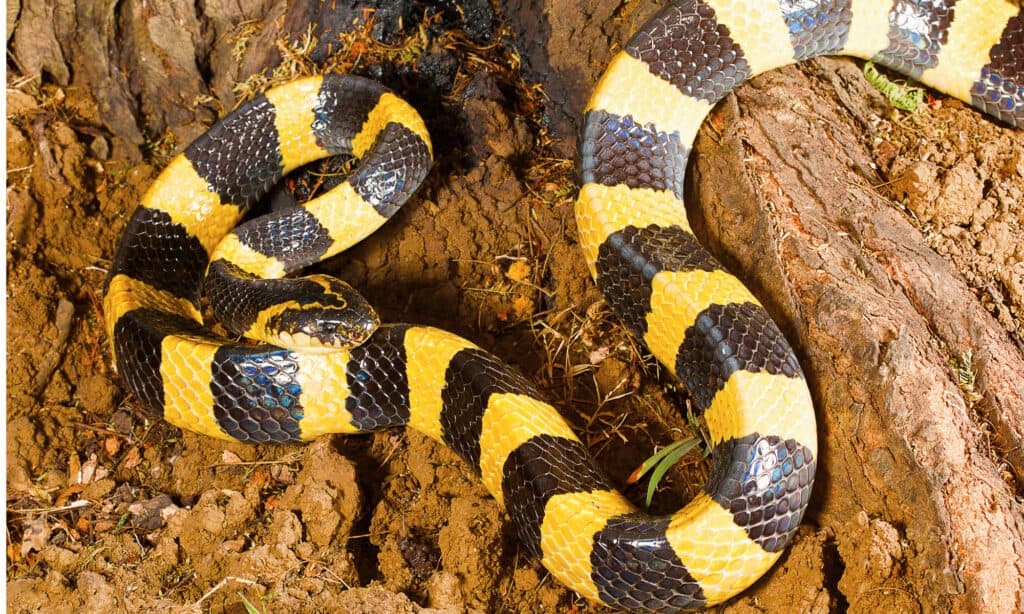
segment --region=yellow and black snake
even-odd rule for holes
[[[596,283],[625,325],[684,383],[706,421],[714,446],[712,478],[698,497],[670,517],[646,516],[614,489],[560,415],[524,377],[472,343],[441,330],[408,324],[382,326],[347,286],[325,277],[281,279],[360,240],[389,218],[422,181],[431,167],[431,144],[422,120],[409,106],[375,83],[338,74],[302,79],[269,91],[224,118],[173,160],[150,189],[127,225],[107,282],[104,310],[117,368],[131,392],[174,425],[216,437],[251,442],[307,440],[329,433],[354,433],[407,424],[446,444],[469,463],[508,513],[523,544],[563,583],[589,598],[626,610],[677,611],[718,603],[745,589],[779,559],[808,505],[816,461],[816,429],[812,403],[797,358],[756,298],[694,241],[681,203],[688,152],[702,119],[734,86],[766,70],[823,54],[847,54],[876,60],[965,101],[1013,126],[1024,127],[1024,18],[1017,7],[1000,0],[676,0],[643,26],[612,61],[587,107],[580,149],[581,184],[576,210],[580,241]],[[285,174],[315,158],[351,152],[362,162],[344,184],[301,207],[285,208],[236,227],[247,208]],[[199,298],[204,287],[227,329],[268,343],[234,343],[213,334],[202,325]]]

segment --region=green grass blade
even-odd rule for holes
[[[240,597],[247,614],[261,614],[257,608],[242,595],[240,593]]]
[[[643,476],[652,470],[646,496],[646,506],[650,505],[655,490],[667,471],[698,444],[701,440],[694,438],[690,438],[676,441],[658,451],[644,461],[627,479],[627,483],[632,484],[637,482]]]

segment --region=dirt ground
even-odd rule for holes
[[[384,228],[354,249],[317,267],[359,287],[387,321],[423,322],[463,335],[518,367],[551,396],[614,481],[639,505],[646,486],[626,486],[628,474],[657,447],[704,431],[687,415],[688,400],[622,330],[591,283],[578,246],[572,211],[575,128],[587,93],[616,46],[654,7],[594,1],[584,13],[544,2],[383,2],[325,19],[312,40],[298,10],[270,0],[242,9],[229,2],[107,3],[107,9],[53,0],[8,4],[7,143],[7,607],[11,612],[84,611],[607,612],[560,586],[517,542],[499,507],[455,454],[410,429],[323,439],[306,446],[243,446],[180,431],[144,413],[113,372],[100,313],[102,284],[120,233],[143,193],[169,159],[215,119],[267,83],[325,67],[379,78],[420,109],[433,135],[437,164],[423,189]],[[820,254],[823,264],[795,291],[774,287],[772,258],[741,238],[724,254],[792,334],[813,387],[823,442],[815,500],[791,548],[764,578],[722,612],[1008,611],[1023,606],[1019,421],[1024,338],[1024,136],[946,98],[931,95],[916,113],[894,111],[866,82],[853,60],[827,60],[761,77],[724,101],[697,139],[696,216],[711,245],[731,244],[704,181],[733,124],[757,132],[754,107],[778,95],[795,117],[812,94],[815,122],[841,135],[829,147],[857,150],[838,183],[865,182],[895,222],[877,221],[866,235],[852,222],[818,242],[806,216],[807,233],[775,232],[775,245]],[[835,339],[844,335],[822,325],[797,296],[829,296],[827,252],[850,240],[868,253],[887,229],[932,249],[910,261],[935,258],[965,314],[995,340],[976,351],[1009,366],[1008,384],[974,384],[979,368],[971,354],[929,339],[951,413],[963,406],[968,445],[917,425],[895,434],[836,395],[836,387],[872,398],[862,380],[827,375],[821,364],[868,360],[850,336],[848,356],[833,355],[799,320]],[[765,216],[789,218],[804,178],[783,173],[754,133],[731,158],[760,190],[777,194]],[[670,472],[654,500],[653,511],[671,512],[703,486],[709,466],[696,452]],[[964,496],[1004,520],[1005,532],[954,513]],[[945,321],[921,297],[904,311],[937,336]],[[969,455],[978,482],[955,482],[960,469],[927,456]],[[994,575],[971,546],[997,557],[1010,552],[1005,576]],[[893,255],[880,278],[899,286],[907,270]],[[856,277],[873,278],[872,263],[852,257]],[[859,421],[852,452],[844,452],[850,420]],[[862,464],[872,487],[845,478]]]

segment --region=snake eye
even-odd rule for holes
[[[370,304],[354,289],[346,283],[328,276],[314,275],[303,279],[320,289],[316,296],[307,297],[308,301],[302,308],[283,313],[278,325],[279,330],[291,332],[289,340],[285,334],[280,335],[295,349],[305,349],[310,351],[352,348],[365,342],[379,325],[379,318]]]
[[[378,327],[380,322],[375,312],[363,298],[359,295],[359,305],[354,305],[336,310],[325,310],[317,314],[317,317],[310,320],[309,325],[303,328],[302,332],[317,340],[327,346],[342,348],[348,348],[357,346],[366,341]]]
[[[288,298],[267,309],[258,326],[251,327],[247,334],[271,344],[301,352],[312,353],[328,352],[353,348],[363,343],[370,337],[380,324],[378,316],[370,304],[354,289],[346,283],[323,274],[305,277],[273,281],[280,288],[286,288],[279,294]]]

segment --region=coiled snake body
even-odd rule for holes
[[[284,275],[347,248],[387,220],[422,181],[431,166],[431,144],[416,111],[379,86],[363,79],[334,75],[302,79],[269,91],[227,116],[170,163],[129,220],[107,282],[104,311],[118,371],[132,393],[175,425],[212,436],[249,442],[308,440],[327,433],[354,433],[407,424],[448,445],[478,471],[486,487],[507,511],[524,546],[567,586],[592,599],[623,609],[675,611],[718,603],[745,589],[778,559],[799,524],[809,499],[816,460],[816,428],[810,395],[795,355],[757,300],[696,243],[687,223],[681,199],[688,152],[703,117],[732,87],[763,71],[823,54],[849,54],[889,65],[1017,127],[1024,126],[1024,20],[1018,8],[999,0],[677,0],[647,22],[612,61],[587,107],[580,149],[581,185],[576,210],[580,241],[597,284],[623,323],[684,383],[706,420],[714,447],[712,478],[698,497],[670,517],[644,515],[613,488],[556,410],[520,374],[464,339],[436,329],[406,324],[382,326],[360,345],[338,351],[319,323],[306,321],[310,308],[358,306],[360,300],[322,276],[282,282]],[[362,162],[346,183],[314,201],[235,226],[249,206],[283,175],[312,159],[353,152]],[[232,343],[204,329],[198,305],[204,285],[229,329],[289,346]],[[375,328],[376,317],[341,316],[327,329],[345,329],[358,344]]]

